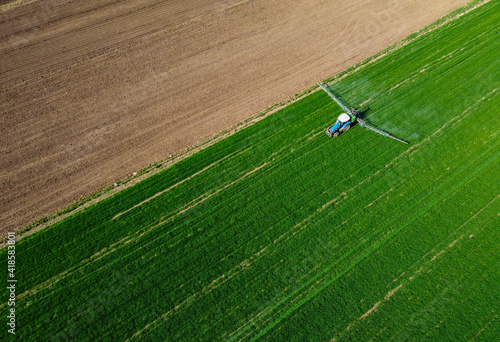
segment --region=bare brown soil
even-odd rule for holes
[[[312,85],[370,56],[464,4],[468,0],[355,0],[351,1],[333,0],[310,1],[222,0],[107,0],[87,1],[65,0],[26,0],[0,8],[0,224],[1,231],[16,230],[178,151],[195,144]]]

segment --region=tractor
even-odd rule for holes
[[[336,137],[341,134],[341,133],[346,131],[355,123],[356,119],[355,117],[350,115],[346,113],[342,113],[338,118],[336,124],[327,128],[326,133],[329,137]]]

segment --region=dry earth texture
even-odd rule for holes
[[[127,1],[109,0],[87,1],[53,0],[31,0],[11,2],[0,0],[0,159],[2,163],[0,174],[1,211],[0,224],[2,231],[16,230],[36,220],[168,156],[204,140],[270,106],[368,57],[466,3],[466,0],[411,0],[393,1],[359,0],[309,1],[221,0]]]

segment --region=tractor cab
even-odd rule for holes
[[[349,129],[353,121],[353,120],[350,115],[344,113],[340,115],[339,115],[338,119],[335,125],[332,126],[328,128],[326,132],[329,137],[335,137],[339,135],[340,133]]]

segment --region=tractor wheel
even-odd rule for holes
[[[347,125],[343,128],[343,130],[344,132],[348,130],[349,130],[351,125],[349,124]]]
[[[340,135],[340,133],[341,132],[337,131],[331,136],[336,137]]]

